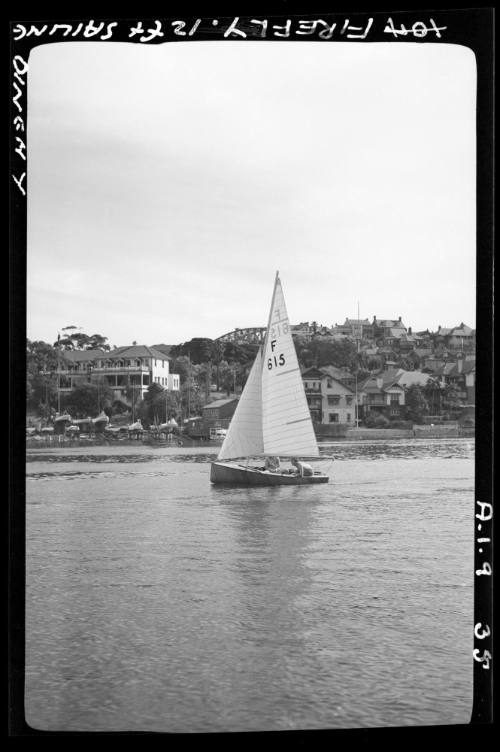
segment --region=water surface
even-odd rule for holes
[[[244,489],[216,487],[209,484],[209,462],[216,454],[205,449],[115,446],[34,450],[27,455],[26,713],[28,723],[37,729],[60,730],[228,731],[335,728],[469,723],[472,701],[474,443],[469,439],[415,440],[335,443],[322,449],[336,458],[320,464],[332,475],[329,485]]]

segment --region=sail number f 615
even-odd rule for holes
[[[276,340],[271,340],[271,346],[272,356],[268,358],[267,363],[268,370],[272,370],[275,367],[283,366],[285,363],[285,357],[283,353],[278,354],[274,354],[274,350],[276,346]]]

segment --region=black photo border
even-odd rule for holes
[[[308,41],[327,44],[357,41],[360,45],[374,42],[452,44],[465,46],[474,52],[477,66],[477,188],[476,317],[476,445],[474,518],[470,525],[474,541],[474,619],[471,625],[471,660],[473,664],[473,704],[469,727],[399,727],[392,729],[344,729],[325,731],[350,741],[378,741],[381,731],[402,732],[404,738],[418,740],[423,732],[454,728],[465,741],[464,731],[493,723],[493,620],[493,363],[494,339],[493,294],[494,244],[494,45],[495,15],[493,7],[454,9],[392,10],[344,10],[325,3],[310,4],[277,0],[244,8],[236,2],[230,12],[214,3],[211,12],[194,10],[189,2],[184,2],[175,16],[165,4],[165,16],[135,17],[65,15],[32,17],[10,21],[9,92],[9,417],[9,489],[7,515],[8,587],[8,716],[9,736],[88,736],[94,732],[53,732],[35,730],[26,724],[24,712],[25,542],[25,434],[27,195],[28,169],[26,136],[27,116],[27,64],[31,49],[42,44],[69,41],[144,44],[205,41]],[[330,39],[286,33],[288,19],[296,30],[298,20],[326,19],[339,24]],[[271,736],[286,734],[303,735],[305,740],[315,741],[324,732],[267,732]],[[143,732],[106,732],[98,735],[149,735]],[[388,32],[388,18],[396,30],[406,28],[407,34]],[[153,36],[160,20],[163,36]],[[45,25],[47,29],[38,35],[27,31],[33,27],[40,31]],[[256,20],[268,22],[263,38],[263,25],[252,22]],[[446,30],[436,33],[429,21]],[[234,34],[223,36],[233,22]],[[358,37],[368,27],[366,38]],[[131,38],[130,28],[139,29]],[[349,25],[340,36],[347,18]],[[222,735],[208,734],[214,740]],[[55,25],[62,28],[50,33]],[[175,20],[185,25],[172,25]],[[100,33],[93,32],[102,24]]]

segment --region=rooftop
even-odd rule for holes
[[[204,410],[208,408],[218,408],[231,403],[238,401],[238,397],[230,397],[232,398],[219,399],[212,402],[206,404],[202,409]]]
[[[61,355],[64,359],[74,363],[81,362],[91,361],[108,355],[105,351],[98,349],[93,350],[65,350],[61,352]]]
[[[127,358],[150,357],[161,360],[170,360],[171,358],[163,352],[153,347],[149,347],[144,345],[132,345],[130,346],[124,346],[116,348],[112,351],[105,354],[106,359]]]

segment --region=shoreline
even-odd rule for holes
[[[73,439],[60,441],[54,438],[37,441],[29,438],[26,443],[26,453],[59,449],[72,449],[101,447],[130,449],[142,447],[147,448],[168,448],[173,450],[202,449],[216,451],[222,445],[222,441],[185,441],[181,444],[172,442],[146,441],[130,439],[119,441],[93,440],[77,440]],[[371,429],[374,433],[368,435],[367,431],[360,429],[359,434],[333,437],[324,437],[318,444],[319,448],[344,443],[369,443],[375,441],[392,441],[452,439],[475,439],[474,432],[466,432],[440,433],[428,431],[421,432]]]

